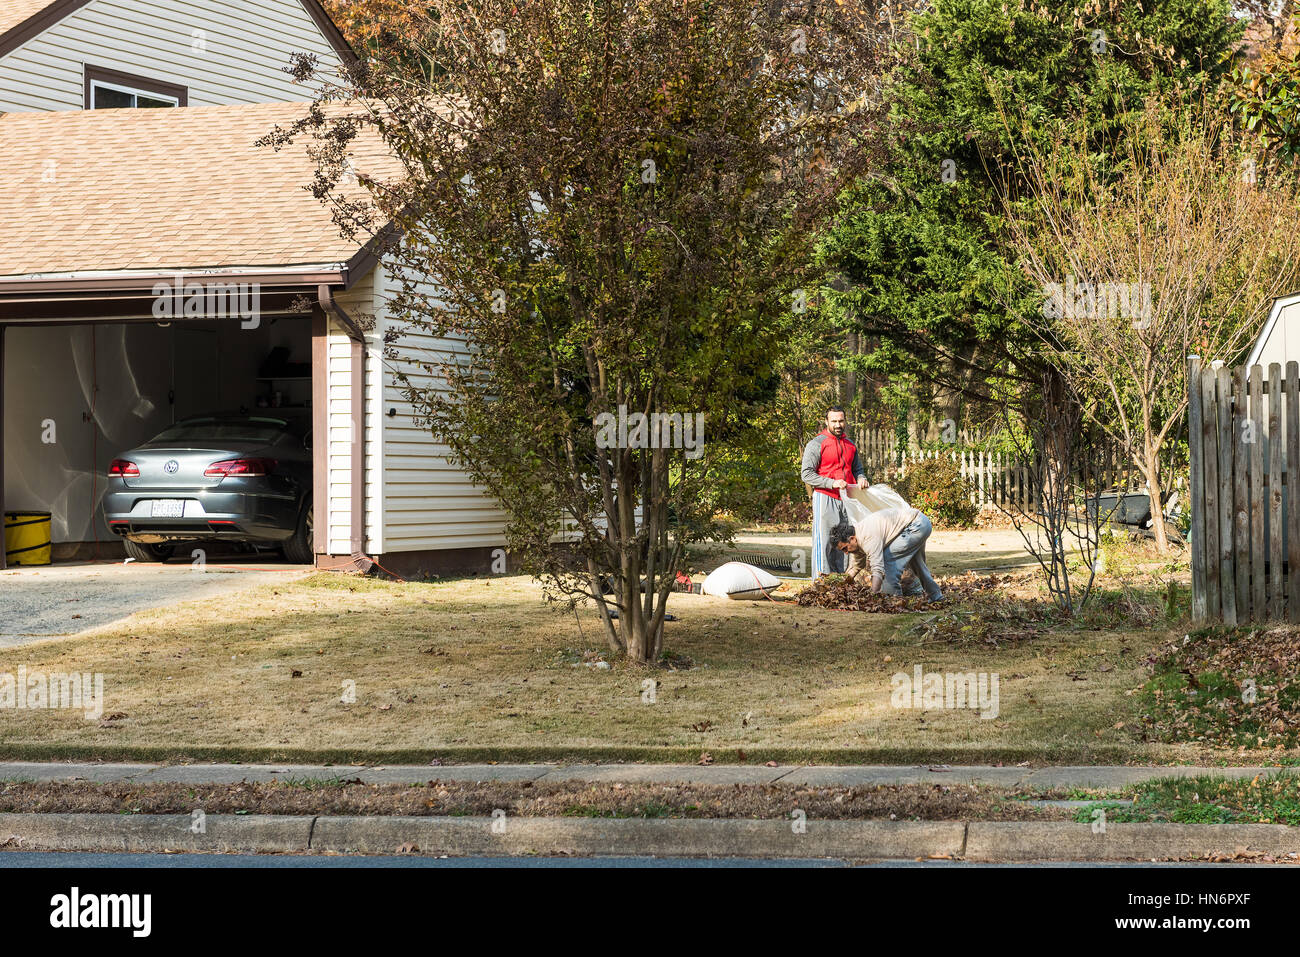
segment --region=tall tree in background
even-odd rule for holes
[[[1040,339],[1045,357],[1066,376],[1094,433],[1108,436],[1131,460],[1151,495],[1154,538],[1162,551],[1169,547],[1163,515],[1164,494],[1171,484],[1164,468],[1167,446],[1178,438],[1187,403],[1186,357],[1191,354],[1235,363],[1257,333],[1276,296],[1292,291],[1300,270],[1300,221],[1294,177],[1278,175],[1265,182],[1243,169],[1241,155],[1223,118],[1201,103],[1165,105],[1151,101],[1142,113],[1129,117],[1107,164],[1098,163],[1098,149],[1083,119],[1049,151],[1029,151],[1021,172],[1035,201],[1033,215],[1023,223],[1009,215],[1027,275],[1049,293],[1041,313],[1026,320]],[[1107,166],[1119,171],[1113,178],[1098,171]]]
[[[362,55],[381,54],[393,57],[422,35],[424,22],[430,8],[425,0],[322,0],[324,7],[352,46]]]
[[[322,170],[315,190],[331,199],[343,230],[357,235],[391,219],[403,228],[394,252],[401,285],[388,310],[415,331],[466,338],[473,346],[456,360],[435,359],[403,375],[406,392],[464,469],[507,510],[509,550],[560,599],[597,601],[611,648],[641,662],[660,655],[666,602],[686,543],[707,536],[719,496],[709,466],[749,429],[755,408],[767,398],[791,318],[820,281],[808,268],[811,243],[833,212],[838,194],[865,169],[872,119],[863,102],[876,59],[876,13],[856,3],[757,6],[734,0],[536,0],[426,0],[417,12],[419,29],[397,57],[375,49],[349,88],[322,95],[353,104],[344,119],[322,104],[271,142],[313,134]],[[347,203],[332,188],[348,169],[348,144],[365,127],[377,131],[410,171],[402,182],[374,182],[358,171],[373,196],[370,204]],[[704,416],[703,448],[666,448],[673,436],[633,430],[628,415]],[[568,542],[556,542],[559,518],[569,520]],[[422,77],[411,75],[410,51],[425,65]]]
[[[915,47],[903,46],[887,92],[891,136],[888,161],[862,180],[823,249],[826,264],[849,281],[849,288],[832,299],[857,322],[870,348],[859,361],[863,369],[912,380],[933,390],[939,418],[957,418],[960,404],[1003,400],[1041,402],[1045,362],[1038,337],[1024,320],[1038,311],[1042,294],[1017,267],[999,192],[1005,173],[1011,170],[1013,199],[1033,201],[1014,173],[1025,148],[1050,149],[1063,117],[1086,116],[1091,137],[1102,138],[1121,130],[1124,114],[1141,106],[1147,95],[1216,87],[1227,69],[1242,27],[1229,16],[1229,0],[1153,0],[1149,2],[1030,0],[938,0],[931,8],[911,18]],[[1017,103],[1032,125],[1011,130],[1000,120],[999,103]]]

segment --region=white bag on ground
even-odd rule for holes
[[[728,597],[734,599],[757,599],[763,597],[780,586],[780,581],[768,572],[749,564],[733,561],[724,564],[709,574],[701,585],[702,593],[718,597]]]
[[[840,495],[850,522],[855,524],[865,519],[868,514],[892,508],[906,508],[910,507],[903,497],[890,486],[883,484],[878,484],[868,487],[854,486],[841,490]]]

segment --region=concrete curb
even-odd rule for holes
[[[964,858],[971,860],[992,861],[1061,860],[1065,861],[1185,858],[1237,854],[1245,851],[1258,852],[1278,857],[1300,852],[1300,828],[1270,824],[1206,824],[1116,823],[1107,825],[1104,831],[1094,833],[1091,824],[1062,822],[973,822],[968,825]]]
[[[489,818],[319,818],[313,838],[313,850],[388,854],[409,841],[423,854],[459,856],[579,855],[583,856],[750,857],[910,858],[960,854],[965,827],[959,822],[809,821],[802,833],[796,833],[791,820],[513,818],[496,822]]]
[[[0,813],[0,847],[13,850],[67,850],[113,852],[207,851],[218,853],[237,852],[288,852],[309,850],[313,818],[305,816],[237,815],[205,815],[201,826],[189,815],[160,815]]]
[[[1095,834],[1089,824],[1062,822],[968,822],[806,821],[800,833],[790,820],[707,819],[629,819],[442,817],[387,817],[207,815],[199,832],[189,815],[43,814],[0,814],[0,848],[11,850],[72,850],[109,852],[326,853],[391,854],[402,851],[428,856],[510,856],[533,855],[876,859],[957,858],[974,861],[1060,861],[1177,859],[1255,852],[1280,857],[1300,853],[1300,828],[1277,825],[1112,824]]]

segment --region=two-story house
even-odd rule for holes
[[[320,566],[337,566],[363,554],[398,572],[489,569],[493,550],[502,545],[502,511],[448,460],[447,449],[415,424],[383,353],[386,290],[393,284],[377,244],[360,247],[341,238],[326,209],[305,188],[314,167],[304,148],[275,151],[253,145],[261,136],[301,115],[315,91],[298,84],[286,69],[295,53],[312,53],[329,72],[354,55],[317,0],[0,0],[0,494],[6,511],[51,513],[55,559],[120,556],[120,528],[107,528],[99,505],[110,460],[186,415],[238,409],[309,407],[312,426],[314,549]],[[256,311],[189,310],[193,290],[246,290],[245,307],[256,297]],[[465,348],[463,343],[407,333],[399,342],[400,353],[423,363]],[[353,157],[358,170],[397,169],[379,143],[359,141]]]

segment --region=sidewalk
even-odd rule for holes
[[[1040,768],[930,765],[914,766],[778,766],[611,764],[506,764],[391,766],[194,764],[190,765],[0,762],[0,780],[215,784],[301,780],[357,779],[368,784],[422,783],[431,780],[470,782],[503,781],[559,782],[572,781],[665,784],[725,785],[780,785],[822,787],[844,787],[938,783],[1046,789],[1059,787],[1118,788],[1154,779],[1211,775],[1242,779],[1270,773],[1296,773],[1300,769],[1275,767],[1207,767],[1053,766]]]

